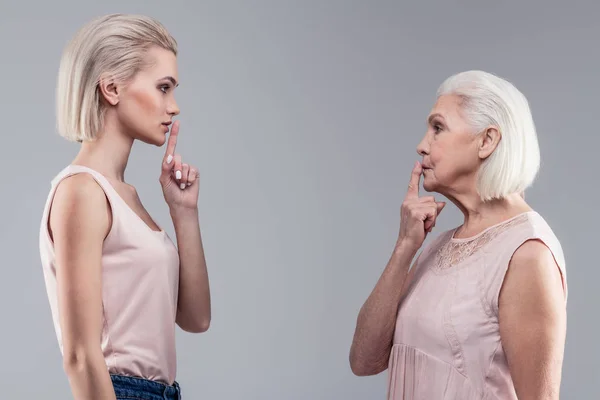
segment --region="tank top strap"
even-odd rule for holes
[[[52,181],[52,187],[55,189],[62,180],[76,174],[83,173],[87,173],[92,176],[95,180],[101,187],[112,204],[114,197],[119,195],[118,194],[110,182],[106,178],[106,177],[93,169],[85,166],[80,165],[76,165],[70,164],[63,169]]]
[[[120,197],[114,188],[106,178],[98,172],[88,167],[70,164],[57,174],[51,181],[51,189],[48,195],[43,215],[44,224],[42,226],[46,229],[48,225],[48,221],[54,197],[59,184],[65,179],[76,174],[85,173],[91,176],[102,189],[109,203],[111,209],[112,221],[111,229],[106,239],[109,243],[117,227],[122,216],[120,201]],[[50,239],[49,233],[46,238]]]
[[[541,215],[535,212],[528,212],[522,222],[513,226],[503,234],[499,241],[495,244],[486,257],[485,276],[483,284],[485,288],[485,302],[491,306],[491,311],[498,317],[498,304],[500,292],[511,260],[515,252],[526,242],[530,240],[538,240],[545,244],[552,254],[560,272],[564,290],[565,302],[568,294],[566,275],[566,264],[562,248],[559,241],[550,227]]]

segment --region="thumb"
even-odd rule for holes
[[[439,215],[446,205],[446,202],[436,202],[437,210],[437,214]]]

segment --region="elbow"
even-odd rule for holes
[[[352,373],[356,376],[361,377],[362,377],[374,375],[376,374],[372,372],[372,369],[363,364],[359,363],[352,363],[351,361],[350,365]]]
[[[205,319],[200,321],[195,324],[194,325],[191,331],[193,333],[202,333],[207,332],[210,326],[210,319]]]
[[[85,363],[86,356],[84,353],[74,352],[70,352],[64,351],[63,360],[63,369],[68,376],[70,376],[77,371],[82,370]]]
[[[186,332],[191,333],[202,333],[207,332],[209,328],[211,323],[211,313],[210,309],[206,310],[183,310],[180,308],[177,312],[176,318],[176,322],[179,327]]]
[[[363,365],[360,364],[351,360],[350,362],[350,366],[351,370],[354,375],[359,377],[368,376],[368,374],[366,370]]]
[[[74,348],[70,347],[64,347],[63,352],[63,369],[68,376],[78,375],[87,370],[97,357],[100,354],[94,354],[94,351],[83,347]],[[98,348],[97,353],[100,353],[100,348]]]
[[[381,367],[381,366],[366,362],[356,357],[350,356],[350,367],[352,372],[355,376],[362,377],[376,375],[385,370],[385,366]]]
[[[203,333],[209,330],[211,319],[209,318],[203,318],[198,320],[183,322],[179,324],[181,328],[185,331],[189,333]]]

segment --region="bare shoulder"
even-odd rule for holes
[[[79,173],[63,179],[58,185],[53,199],[49,223],[53,236],[57,234],[62,236],[75,237],[82,234],[103,235],[102,239],[107,234],[111,223],[110,205],[102,188],[91,175],[84,173]]]
[[[560,269],[551,251],[544,242],[536,239],[530,239],[523,243],[514,253],[509,265],[500,294],[500,303],[518,302],[522,304],[529,299],[541,307],[546,303],[561,302],[564,298],[563,280]]]
[[[560,283],[560,271],[553,254],[549,247],[541,241],[536,239],[531,239],[522,244],[514,253],[509,266],[510,273],[514,275],[519,275],[524,278],[528,277],[546,280],[548,279],[553,280],[557,278]]]

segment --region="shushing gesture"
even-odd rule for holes
[[[179,121],[175,121],[171,128],[167,144],[166,151],[162,164],[161,174],[159,179],[165,200],[171,209],[193,209],[197,207],[199,188],[199,177],[197,169],[190,165],[182,162],[180,154],[175,153],[179,129]]]
[[[401,208],[401,217],[399,237],[399,241],[405,242],[417,249],[421,247],[427,235],[434,228],[437,217],[447,203],[443,202],[437,202],[433,196],[429,196],[419,197],[419,190],[421,175],[423,171],[421,164],[417,161],[412,170],[407,192]]]

